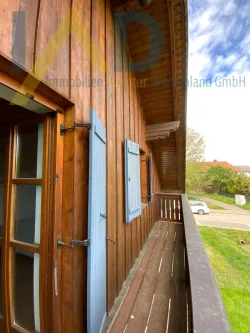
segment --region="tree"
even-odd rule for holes
[[[242,175],[239,175],[232,178],[227,185],[227,189],[229,193],[236,194],[246,195],[246,196],[250,195],[250,178],[247,177]]]
[[[187,163],[186,166],[186,187],[188,192],[195,192],[197,196],[197,198],[199,197],[199,193],[201,192],[208,181],[206,176],[205,167],[205,163]]]
[[[202,136],[192,128],[187,128],[187,132],[186,149],[186,160],[188,163],[191,162],[200,162],[204,161],[205,147],[205,141],[203,136]]]
[[[235,176],[235,175],[232,170],[228,168],[220,166],[220,165],[210,167],[206,172],[206,175],[208,182],[211,187],[214,194],[217,194],[226,190],[229,183]]]

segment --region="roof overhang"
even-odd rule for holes
[[[185,0],[153,0],[150,4],[144,2],[145,6],[141,7],[139,1],[130,1],[114,0],[113,4],[116,12],[132,13],[132,18],[126,26],[127,36],[127,42],[132,60],[136,78],[142,82],[147,83],[138,88],[140,95],[143,109],[145,114],[147,126],[157,125],[158,127],[166,123],[179,122],[179,128],[174,131],[167,131],[161,136],[168,139],[162,140],[150,140],[152,147],[160,178],[162,189],[180,190],[184,192],[185,188],[185,157],[186,135],[186,101],[187,87],[186,83],[187,77],[187,45],[188,39],[187,34],[188,30],[187,25],[188,20],[187,13],[187,4]],[[148,139],[150,138],[148,131],[151,127],[147,127],[146,134]],[[135,11],[140,15],[135,16]],[[157,139],[157,134],[155,131],[155,136]]]
[[[172,132],[176,132],[178,130],[180,123],[180,121],[173,121],[175,122],[162,123],[151,125],[147,125],[146,128],[146,141],[152,141],[159,140],[163,140],[168,138]]]

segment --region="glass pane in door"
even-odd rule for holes
[[[29,185],[24,184],[20,185],[15,185],[15,202],[13,234],[13,238],[16,240],[32,244],[40,244],[40,235],[41,213],[41,185]]]
[[[0,184],[0,238],[2,237],[3,231],[3,218],[4,202],[4,184]]]
[[[4,180],[5,176],[6,160],[7,132],[5,129],[0,128],[0,238],[2,237],[3,221],[3,217],[4,199]]]
[[[4,130],[0,128],[0,179],[4,179],[5,175],[5,160],[6,152],[7,136],[7,132]]]
[[[43,122],[39,124],[24,124],[18,126],[17,137],[16,162],[16,178],[42,178],[42,167],[43,137],[44,127]]]
[[[40,332],[39,297],[39,254],[29,252],[18,249],[13,251],[13,288],[14,320],[16,324],[25,329],[31,332]]]

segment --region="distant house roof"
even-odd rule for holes
[[[250,166],[236,166],[239,172],[250,172]]]
[[[219,165],[223,167],[225,167],[233,171],[234,172],[239,172],[238,168],[225,161],[219,161],[215,160],[212,162],[205,162],[209,167],[210,165],[210,167]]]

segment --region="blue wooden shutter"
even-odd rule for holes
[[[125,138],[125,178],[126,200],[126,222],[128,223],[141,214],[141,199],[140,176],[140,154],[139,145]]]
[[[91,119],[92,127],[90,131],[90,148],[89,181],[89,201],[88,224],[88,237],[90,241],[90,246],[88,249],[88,299],[87,303],[88,311],[87,319],[88,325],[87,333],[101,333],[105,331],[106,327],[106,241],[106,157],[106,130],[101,121],[97,116],[93,109],[91,109]]]
[[[152,165],[153,161],[152,152],[149,157],[149,201],[152,202],[153,200],[153,163]]]

